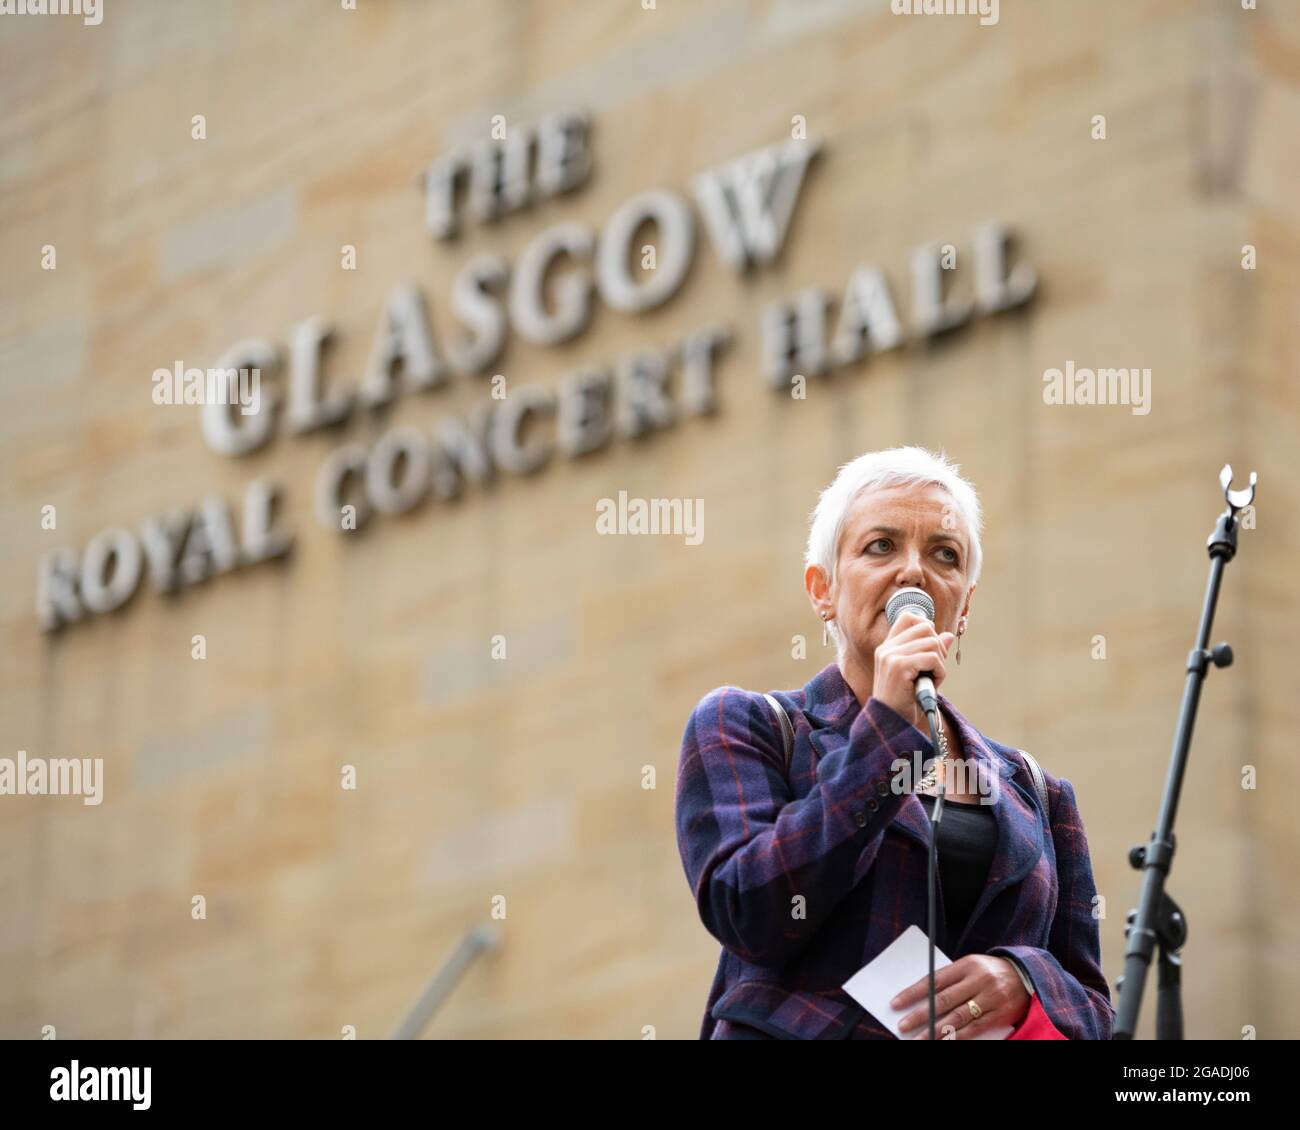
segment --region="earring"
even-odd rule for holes
[[[961,662],[961,639],[965,630],[965,618],[959,624],[956,655],[956,660],[959,666]]]

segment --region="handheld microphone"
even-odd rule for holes
[[[914,610],[933,623],[935,615],[934,601],[921,588],[909,587],[898,590],[888,601],[885,611],[888,624],[892,628],[900,614],[905,610]],[[918,675],[915,685],[916,702],[927,714],[937,709],[937,697],[931,674],[927,672]]]

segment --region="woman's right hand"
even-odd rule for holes
[[[874,655],[872,696],[915,724],[919,712],[915,702],[915,683],[919,674],[929,671],[937,690],[946,676],[945,659],[955,637],[951,632],[938,633],[934,623],[916,611],[908,609],[899,615],[885,639],[877,648]]]

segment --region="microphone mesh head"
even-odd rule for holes
[[[919,588],[911,587],[901,589],[890,598],[886,606],[887,623],[892,627],[901,613],[906,609],[915,609],[925,618],[933,622],[935,614],[934,604],[929,595]]]

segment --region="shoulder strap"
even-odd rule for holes
[[[776,715],[781,733],[784,752],[785,770],[788,777],[791,764],[794,737],[792,724],[787,713],[781,703],[771,693],[764,693],[764,697]]]
[[[1044,775],[1037,761],[1027,751],[1018,750],[1029,770],[1037,793],[1044,812],[1048,817],[1049,827],[1051,819],[1049,795],[1046,786]]]

